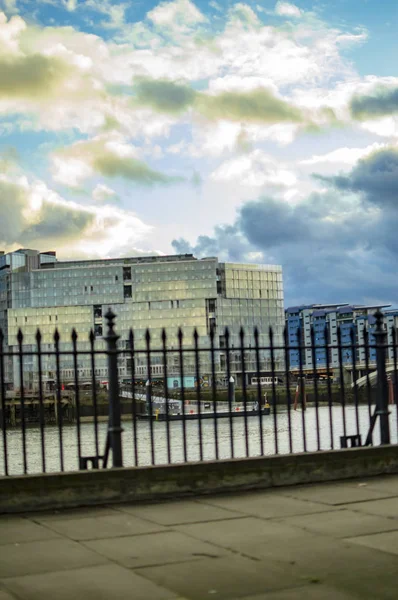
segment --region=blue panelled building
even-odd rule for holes
[[[376,359],[375,349],[371,347],[375,340],[373,333],[375,326],[375,319],[374,314],[379,308],[385,313],[385,324],[388,335],[388,343],[392,344],[392,328],[398,326],[398,309],[389,309],[390,305],[351,305],[346,303],[328,305],[314,304],[289,307],[285,312],[287,341],[289,345],[290,370],[295,371],[313,371],[314,367],[321,372],[330,369],[336,369],[340,363],[348,366],[353,364],[353,345],[365,345],[365,331],[368,335],[368,363],[374,363]],[[365,348],[358,348],[355,355],[355,363],[362,364],[366,362]],[[391,347],[388,352],[388,359],[393,360]],[[337,348],[340,338],[341,350]]]

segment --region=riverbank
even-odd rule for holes
[[[101,399],[94,403],[93,398],[85,397],[79,401],[79,420],[83,423],[92,423],[96,420],[100,423],[107,422],[109,417],[109,405],[107,399]],[[56,400],[45,400],[43,413],[45,425],[73,424],[77,422],[77,409],[75,403],[62,403],[62,421],[59,413]],[[132,420],[135,415],[138,417],[146,413],[146,402],[138,398],[134,403],[131,399],[120,398],[121,421]],[[11,403],[7,401],[5,422],[7,429],[21,428],[22,422],[21,402],[16,400]],[[25,428],[36,427],[40,424],[40,403],[37,401],[25,403]],[[305,408],[324,407],[339,407],[343,406],[343,400],[340,396],[336,396],[330,401],[321,394],[316,402],[314,395],[308,394]],[[270,413],[277,411],[294,411],[294,396],[291,396],[289,404],[288,399],[277,394],[274,399],[271,395],[267,400],[270,405]],[[350,395],[345,395],[344,400],[344,405],[349,407],[362,406],[369,406],[369,398],[363,395],[356,400]],[[193,398],[185,400],[185,410],[187,417],[191,410],[197,411],[197,400]],[[216,400],[219,409],[227,411],[230,405],[224,397]],[[208,406],[213,404],[212,399],[202,400],[202,406],[201,410],[203,415],[211,410]],[[232,409],[244,410],[244,402],[237,396],[235,401],[232,405]],[[302,411],[302,404],[300,398],[297,405],[297,411]],[[248,404],[256,401],[256,397],[247,400]],[[0,422],[2,422],[2,416],[0,411]],[[370,404],[374,403],[371,396]],[[203,409],[206,402],[207,410]],[[206,415],[206,418],[213,418]]]

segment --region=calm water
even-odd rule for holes
[[[276,428],[273,415],[261,417],[255,416],[247,418],[247,440],[250,457],[261,455],[260,434],[260,424],[263,432],[263,454],[270,455],[276,453],[276,441],[281,454],[290,452],[289,433],[289,417],[286,409],[278,409]],[[305,423],[303,428],[303,412],[291,410],[291,427],[292,449],[294,453],[304,451],[303,434],[305,430],[307,451],[317,450],[316,411],[314,407],[308,407],[304,414]],[[10,474],[23,474],[22,438],[21,430],[11,428],[7,433],[7,451]],[[28,473],[42,472],[41,444],[40,428],[29,428],[26,434]],[[60,471],[59,432],[57,426],[47,426],[45,429],[46,471]],[[345,408],[346,416],[346,430],[348,435],[357,433],[358,427],[364,443],[369,427],[369,415],[367,405],[358,408],[358,420],[354,405]],[[76,424],[63,427],[64,468],[68,471],[76,470],[78,466]],[[150,422],[138,421],[137,425],[138,465],[151,465]],[[154,436],[155,464],[167,464],[167,445],[166,422],[153,422]],[[169,423],[170,429],[171,461],[176,463],[184,460],[183,428],[181,421],[174,421]],[[200,460],[199,433],[199,421],[187,421],[186,426],[187,457],[190,462]],[[219,458],[231,458],[231,435],[229,418],[217,420]],[[215,458],[215,431],[214,420],[202,420],[203,460],[211,460]],[[125,466],[135,466],[133,427],[132,421],[123,421],[123,457]],[[233,425],[234,457],[245,457],[247,452],[244,418],[234,418]],[[319,416],[320,448],[326,450],[331,448],[329,407],[319,407]],[[95,454],[94,423],[81,424],[81,454],[87,456]],[[334,448],[340,448],[339,436],[343,434],[343,412],[341,406],[333,406],[332,411]],[[391,442],[397,443],[397,421],[396,406],[390,406]],[[107,423],[99,423],[98,427],[99,449],[102,455],[105,443]],[[0,457],[0,473],[4,475],[4,450],[1,442]],[[377,421],[374,436],[374,443],[379,444],[379,423]]]

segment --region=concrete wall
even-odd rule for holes
[[[0,512],[4,513],[52,509],[109,503],[156,501],[164,499],[249,489],[257,489],[314,482],[321,482],[391,473],[398,473],[398,454],[396,446],[327,451],[315,453],[275,456],[201,463],[170,465],[162,467],[144,467],[90,471],[69,473],[4,477],[0,479]]]

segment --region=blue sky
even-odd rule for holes
[[[225,260],[283,264],[286,302],[398,302],[396,279],[398,208],[398,143],[397,2],[365,0],[302,1],[294,3],[279,1],[190,0],[123,2],[107,0],[0,0],[0,248],[9,250],[22,246],[56,249],[60,257],[104,257],[154,253],[193,252],[198,256],[218,255]]]

